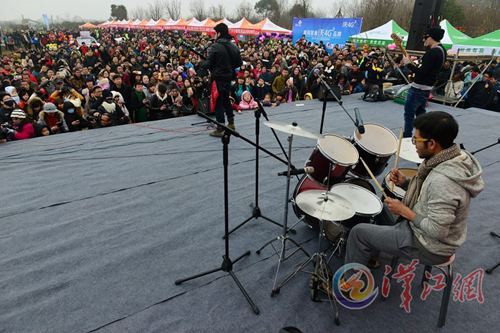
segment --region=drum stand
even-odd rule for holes
[[[318,238],[318,248],[316,252],[297,267],[295,271],[294,271],[284,278],[284,280],[272,291],[276,294],[279,293],[281,288],[300,272],[311,274],[311,299],[316,302],[321,301],[329,301],[334,313],[334,318],[336,325],[340,325],[339,310],[336,301],[333,296],[332,287],[332,275],[330,270],[328,264],[331,259],[336,252],[341,249],[344,240],[341,238],[338,242],[330,257],[328,259],[326,254],[321,247],[321,242],[324,235],[324,225],[325,221],[319,219],[320,230]],[[322,286],[323,290],[327,295],[328,299],[318,299],[318,293],[320,290],[320,286]],[[314,263],[314,272],[306,272],[305,267],[312,262]],[[325,202],[328,200],[326,192],[325,194]],[[331,224],[336,222],[327,222]]]
[[[255,133],[256,137],[255,156],[255,199],[253,208],[252,215],[230,231],[229,231],[228,235],[229,235],[247,223],[254,219],[258,219],[259,217],[267,221],[280,227],[283,227],[283,225],[263,215],[262,214],[259,205],[258,201],[259,193],[259,148],[260,122],[261,112],[267,120],[268,119],[266,114],[259,101],[259,108],[255,110]],[[272,130],[279,144],[283,151],[285,158],[289,160],[287,155],[284,150],[273,128]],[[294,234],[297,232],[293,229],[290,230]]]
[[[246,299],[255,314],[259,314],[260,310],[255,304],[238,279],[233,271],[233,264],[234,264],[246,256],[250,255],[250,251],[247,251],[233,261],[229,258],[229,242],[228,231],[229,227],[228,216],[228,146],[231,132],[227,131],[226,130],[222,138],[223,148],[224,181],[224,214],[225,236],[225,253],[222,257],[223,259],[221,267],[217,268],[175,281],[175,285],[179,285],[184,282],[208,275],[220,271],[228,273],[232,278]]]
[[[289,229],[287,228],[288,218],[288,210],[290,199],[291,159],[293,135],[292,133],[288,138],[289,145],[288,150],[289,161],[288,165],[287,174],[286,201],[285,202],[284,215],[283,234],[267,242],[260,248],[255,253],[260,254],[263,249],[269,245],[271,245],[279,258],[274,280],[273,287],[271,294],[272,297],[280,291],[276,289],[277,280],[279,275],[280,266],[283,262],[292,256],[299,251],[302,251],[307,257],[311,257],[306,250],[297,242],[293,239],[288,236]],[[296,247],[294,251],[286,256],[286,245],[287,241],[293,243]],[[273,244],[276,240],[281,242],[281,249],[278,254],[278,252]]]

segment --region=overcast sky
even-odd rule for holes
[[[0,0],[0,20],[17,20],[21,19],[21,15],[34,20],[41,20],[42,14],[53,15],[55,20],[56,17],[73,19],[76,16],[86,19],[104,20],[109,17],[111,4],[124,4],[129,12],[140,5],[144,6],[154,0],[19,0],[15,1],[9,0]],[[206,6],[222,2],[226,9],[226,13],[231,14],[242,0],[213,0],[205,2]],[[189,4],[192,0],[182,0],[182,16],[187,19],[190,15]],[[320,0],[312,0],[313,8],[317,10],[317,5],[324,3]],[[330,14],[334,1],[330,1],[325,14]],[[246,0],[253,4],[257,0]],[[290,3],[294,0],[289,0]]]

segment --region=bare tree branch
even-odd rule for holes
[[[199,20],[204,20],[207,16],[207,12],[205,8],[205,5],[203,0],[191,0],[190,5],[190,12],[192,16]]]
[[[162,3],[166,13],[171,19],[176,20],[180,18],[181,10],[181,0],[163,0]]]
[[[225,7],[224,6],[222,2],[217,5],[211,5],[208,11],[210,17],[214,20],[218,20],[223,19],[226,15]]]

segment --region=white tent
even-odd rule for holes
[[[263,20],[256,24],[259,28],[261,33],[273,33],[291,35],[292,31],[281,27],[277,25],[267,18]]]
[[[397,24],[394,20],[391,20],[386,23],[378,27],[371,30],[354,35],[350,36],[349,40],[356,43],[361,44],[367,44],[373,46],[379,46],[384,47],[388,45],[393,43],[393,39],[391,37],[391,33],[396,33],[403,41],[403,45],[405,45],[407,41],[408,37],[408,32],[407,32]]]

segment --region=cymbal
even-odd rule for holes
[[[412,140],[412,138],[403,138],[401,144],[400,154],[400,158],[405,159],[405,160],[419,164],[423,162],[423,158],[422,160],[417,154],[415,145],[413,145]]]
[[[323,221],[341,221],[346,220],[354,216],[355,212],[350,201],[339,195],[331,192],[326,192],[323,190],[310,190],[299,193],[295,199],[295,202],[299,208],[307,214]]]
[[[289,124],[273,121],[274,122],[268,121],[267,121],[263,123],[268,127],[278,130],[278,131],[298,136],[313,139],[318,139],[322,136],[320,134],[314,133],[311,132],[302,128],[295,123]]]

